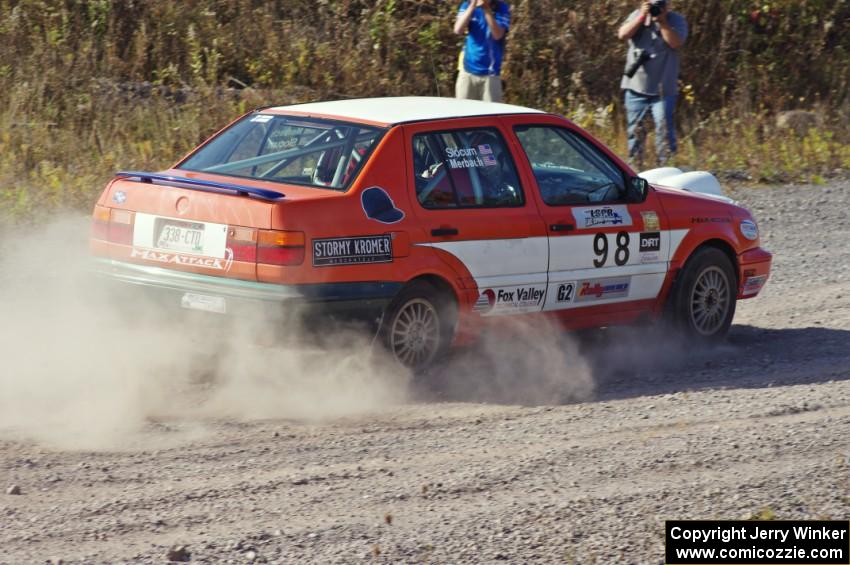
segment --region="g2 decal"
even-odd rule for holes
[[[567,302],[572,302],[574,298],[576,286],[576,282],[569,282],[558,285],[556,296],[556,301],[560,303]]]

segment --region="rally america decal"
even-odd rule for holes
[[[392,246],[390,234],[354,237],[319,239],[313,240],[312,248],[313,258],[313,266],[318,267],[392,262]]]
[[[572,212],[576,221],[578,229],[587,229],[611,227],[628,226],[632,226],[632,220],[630,215],[626,206],[620,205],[612,206],[586,207],[573,208]]]
[[[576,301],[580,302],[585,301],[602,300],[627,297],[631,283],[631,277],[621,277],[617,278],[596,279],[580,281]]]
[[[526,286],[510,287],[483,290],[473,308],[482,315],[489,314],[504,314],[521,313],[540,310],[543,304],[546,293],[545,287],[533,285],[524,285]]]

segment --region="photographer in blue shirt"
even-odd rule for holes
[[[462,55],[456,87],[456,97],[496,102],[502,102],[502,85],[500,73],[506,39],[510,24],[510,8],[506,2],[499,0],[472,0],[461,3],[454,28],[455,35],[467,34]]]

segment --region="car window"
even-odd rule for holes
[[[578,134],[565,128],[546,126],[519,126],[514,130],[528,158],[543,200],[549,205],[590,204],[609,203],[623,200],[625,195],[624,177],[618,167],[603,153]]]
[[[323,120],[266,114],[253,114],[226,130],[191,156],[177,168],[182,169],[343,190],[356,175],[384,132],[380,129],[353,124],[331,122]]]
[[[423,207],[434,209],[453,208],[523,206],[524,201],[514,162],[499,132],[494,128],[476,128],[416,134],[413,138],[413,162],[417,199]]]

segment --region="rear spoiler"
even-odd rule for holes
[[[204,191],[234,193],[245,196],[253,196],[267,200],[277,200],[285,197],[284,193],[264,189],[249,187],[233,184],[202,180],[155,173],[132,171],[118,171],[115,176],[130,180],[138,177],[138,182],[153,184],[155,181],[186,185],[190,188]]]

